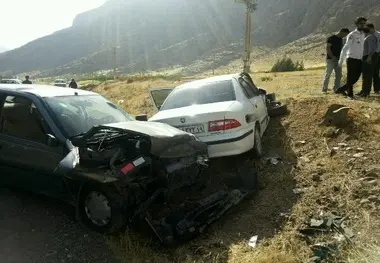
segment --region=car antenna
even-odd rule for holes
[[[73,93],[75,94],[73,95],[78,96],[78,93],[76,92]]]

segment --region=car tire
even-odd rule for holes
[[[253,153],[256,158],[261,158],[263,154],[262,140],[261,135],[260,129],[258,124],[255,125],[254,140]]]
[[[103,234],[111,234],[119,232],[126,225],[127,221],[125,210],[125,198],[119,194],[117,194],[117,190],[111,187],[91,185],[85,185],[80,194],[77,208],[80,222],[87,228],[93,231]]]
[[[268,106],[268,115],[271,117],[276,117],[286,115],[288,112],[287,105],[282,105],[282,104],[277,102],[273,102],[269,108]]]

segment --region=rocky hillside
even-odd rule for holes
[[[7,51],[7,48],[6,48],[2,46],[0,46],[0,53]]]
[[[112,68],[114,64],[114,47],[119,47],[116,51],[116,63],[118,68],[124,72],[138,72],[188,64],[201,59],[211,51],[217,49],[222,50],[226,49],[231,60],[241,55],[241,39],[244,33],[244,7],[233,0],[160,0],[151,1],[145,0],[109,0],[103,6],[79,15],[75,19],[71,27],[31,42],[17,49],[0,54],[0,72],[9,71],[16,73],[34,71],[42,72],[42,75],[55,75],[71,73],[83,73]],[[259,9],[254,13],[253,27],[254,44],[277,47],[315,32],[330,32],[344,26],[351,26],[354,18],[359,15],[370,15],[380,26],[380,2],[376,0],[268,0],[259,2]]]

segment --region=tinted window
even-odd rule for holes
[[[152,90],[151,93],[154,103],[157,107],[161,106],[172,91],[174,89],[167,89],[163,88],[163,89]]]
[[[257,96],[259,95],[259,91],[253,83],[252,83],[248,80],[244,78],[240,78],[239,81],[239,82],[241,85],[245,94],[249,99],[255,96]]]
[[[114,123],[125,122],[133,120],[133,118],[113,104],[101,96],[97,95],[91,95],[87,96],[68,96],[44,98],[57,120],[62,129],[64,130],[69,137],[88,132],[93,126]]]
[[[37,108],[35,106],[29,99],[19,96],[7,96],[1,110],[0,125],[0,131],[5,134],[28,140],[40,142],[42,143],[46,141],[46,131],[45,131],[43,119]]]
[[[164,110],[179,108],[193,105],[197,105],[214,103],[228,101],[232,101],[236,100],[236,98],[232,80],[223,81],[207,83],[195,87],[190,85],[174,90],[169,96],[163,105],[161,109]]]

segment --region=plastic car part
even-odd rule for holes
[[[288,113],[287,105],[284,105],[279,102],[271,102],[270,108],[269,106],[268,109],[268,115],[271,117],[276,117],[284,115]]]
[[[158,238],[164,245],[171,246],[179,244],[189,240],[204,232],[207,227],[223,215],[229,210],[241,202],[249,195],[258,189],[257,172],[250,169],[246,169],[239,172],[239,176],[232,180],[228,189],[220,190],[202,199],[195,202],[186,202],[181,205],[168,216],[157,220],[152,219],[152,218],[148,211],[145,212],[145,220],[152,229]]]
[[[271,93],[266,95],[267,100],[269,103],[274,102],[276,101],[276,97],[275,93]]]

